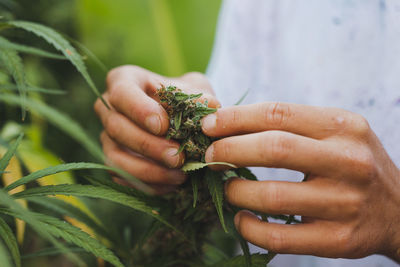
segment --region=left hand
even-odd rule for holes
[[[305,254],[328,257],[358,258],[377,253],[386,255],[400,262],[400,171],[392,161],[365,119],[360,115],[339,109],[280,103],[264,103],[244,106],[237,106],[221,109],[203,119],[203,130],[207,135],[215,137],[226,137],[213,143],[206,152],[206,161],[224,161],[240,166],[259,166],[292,169],[308,175],[307,181],[301,183],[276,181],[251,181],[234,178],[228,181],[225,188],[227,200],[232,204],[240,207],[271,214],[302,215],[302,224],[286,225],[264,222],[248,211],[240,211],[235,218],[236,227],[243,237],[253,244],[278,253]]]

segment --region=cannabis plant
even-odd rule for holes
[[[207,102],[199,102],[200,94],[186,94],[175,86],[161,87],[157,93],[170,118],[170,126],[166,138],[177,140],[181,144],[180,151],[184,151],[187,161],[182,169],[190,176],[187,182],[170,194],[163,196],[152,196],[147,186],[123,171],[103,164],[104,156],[97,142],[77,123],[67,115],[40,100],[39,94],[63,94],[63,91],[44,88],[29,81],[24,59],[24,54],[62,61],[73,65],[97,96],[101,97],[86,68],[84,58],[68,40],[53,29],[41,24],[13,19],[11,1],[0,0],[0,7],[6,7],[0,27],[0,104],[9,107],[19,107],[21,111],[20,123],[8,122],[0,131],[0,176],[2,180],[0,191],[0,260],[2,266],[22,266],[30,259],[50,255],[63,255],[76,266],[103,266],[108,264],[119,266],[265,266],[275,254],[250,254],[247,242],[238,235],[233,224],[233,216],[238,209],[223,201],[223,183],[231,177],[236,176],[255,180],[255,176],[247,168],[238,168],[228,163],[204,163],[204,153],[213,140],[201,133],[201,118],[217,110],[208,107]],[[53,153],[42,146],[37,145],[38,136],[37,123],[44,120],[62,131],[90,153],[97,162],[80,162],[64,163]],[[40,38],[55,49],[49,50],[15,41],[11,33],[17,30],[25,35],[23,39]],[[113,182],[110,177],[99,172],[111,172],[130,181],[134,188],[119,185]],[[214,171],[206,167],[211,164],[224,164],[232,169],[225,171]],[[23,245],[27,236],[33,236],[39,245],[28,249]],[[234,256],[236,241],[242,246],[243,255]],[[74,171],[78,171],[81,183],[75,180]],[[290,224],[293,217],[280,216]],[[87,199],[96,199],[96,206]],[[258,214],[266,220],[267,214]],[[110,214],[119,214],[115,218]]]

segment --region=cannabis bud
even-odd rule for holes
[[[203,103],[197,101],[203,94],[187,94],[175,86],[171,86],[165,87],[164,85],[156,91],[161,102],[166,104],[165,108],[168,114],[170,121],[170,126],[167,133],[167,139],[172,139],[176,140],[181,144],[178,153],[184,151],[187,160],[204,161],[204,157],[206,150],[211,143],[211,139],[202,133],[201,126],[201,119],[207,115],[216,112],[216,109],[208,107],[208,102],[206,101]]]

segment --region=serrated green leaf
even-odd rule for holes
[[[9,195],[2,189],[0,189],[0,203],[2,203],[2,206],[8,207],[10,209],[4,208],[0,208],[0,213],[6,214],[20,219],[31,225],[32,228],[41,236],[49,241],[55,246],[64,251],[68,258],[69,258],[75,263],[79,266],[83,266],[84,264],[82,260],[77,257],[73,254],[67,252],[64,244],[59,241],[46,231],[47,229],[40,221],[35,218],[30,211],[22,207],[13,197]]]
[[[228,260],[224,260],[212,266],[215,267],[241,267],[245,266],[245,259],[244,255],[240,255],[232,258]],[[267,263],[266,254],[262,254],[256,253],[257,254],[252,254],[251,257],[252,267],[265,267]]]
[[[0,48],[11,50],[14,50],[20,52],[43,57],[55,59],[61,59],[65,60],[67,58],[66,57],[37,48],[20,44],[14,43],[10,41],[5,38],[0,36]]]
[[[37,92],[47,94],[59,95],[63,95],[67,93],[67,92],[61,90],[55,89],[39,88],[41,87],[32,86],[28,85],[26,89],[28,93],[29,92]],[[16,86],[12,84],[1,84],[0,86],[0,90],[18,90],[17,86]]]
[[[215,205],[216,209],[221,225],[225,232],[228,232],[225,223],[223,211],[223,198],[224,194],[223,187],[223,181],[220,173],[209,169],[207,169],[205,174],[205,178],[210,192],[210,194]]]
[[[24,68],[21,58],[15,50],[11,50],[3,48],[0,48],[0,63],[4,66],[7,71],[13,78],[18,88],[20,96],[22,115],[22,120],[24,120],[26,116],[26,87],[27,87]]]
[[[123,205],[142,212],[147,214],[163,223],[177,232],[180,233],[176,228],[169,223],[162,217],[159,215],[158,211],[148,205],[145,201],[145,199],[140,199],[136,197],[119,192],[109,188],[97,186],[85,185],[72,184],[70,185],[64,185],[44,186],[33,188],[31,188],[15,194],[13,196],[17,198],[34,197],[40,196],[55,195],[77,196],[103,199]]]
[[[56,248],[50,247],[52,248],[45,248],[36,252],[31,253],[22,255],[21,258],[23,259],[27,259],[40,257],[45,256],[51,256],[64,253],[65,252],[59,249],[60,248]],[[79,247],[68,247],[67,250],[69,252],[79,253],[82,252],[86,252],[85,250]]]
[[[16,266],[19,267],[21,266],[21,258],[16,238],[13,232],[6,222],[1,218],[0,219],[0,235],[4,242],[8,248],[11,254]]]
[[[101,258],[108,262],[109,262],[118,267],[125,267],[120,261],[114,254],[114,253],[97,240],[93,238],[88,234],[84,232],[80,229],[66,222],[51,216],[29,211],[28,213],[38,221],[40,222],[42,228],[46,229],[45,231],[49,233],[53,236],[62,238],[66,241],[82,248],[96,256]],[[24,220],[24,218],[18,214],[13,214],[11,211],[9,214]],[[7,211],[1,210],[5,213]]]
[[[82,58],[73,46],[69,45],[71,44],[57,32],[49,27],[36,23],[24,21],[10,21],[6,24],[23,29],[29,32],[31,32],[47,41],[48,43],[52,45],[58,50],[62,52],[65,56],[76,68],[81,74],[94,92],[103,102],[109,109],[109,107],[99,92],[88,72]]]
[[[9,148],[5,154],[0,160],[0,172],[4,172],[9,163],[9,162],[14,155],[23,137],[23,136],[22,132],[17,139]]]
[[[112,170],[115,169],[104,165],[93,163],[85,163],[79,162],[81,163],[70,163],[53,166],[37,171],[23,177],[11,184],[4,188],[7,192],[21,185],[26,184],[33,181],[41,178],[46,176],[62,172],[75,170],[90,169]]]
[[[190,162],[186,162],[181,169],[182,171],[186,172],[198,170],[203,168],[207,166],[214,165],[225,165],[234,168],[238,168],[234,165],[229,163],[223,162],[210,162],[208,163],[200,162],[188,161]]]
[[[78,208],[60,199],[52,197],[29,197],[25,199],[30,202],[40,205],[61,215],[66,216],[77,219],[79,221],[85,224],[90,228],[103,237],[110,239],[110,237],[107,232],[102,225],[100,225],[92,218],[87,214]]]
[[[98,160],[103,161],[104,157],[103,153],[98,143],[94,142],[93,138],[89,137],[79,124],[72,120],[68,115],[61,112],[49,106],[44,103],[36,101],[37,100],[27,99],[25,103],[27,107],[33,112],[41,117],[45,118],[52,124],[67,134],[74,139],[79,143]],[[0,95],[0,101],[4,102],[10,105],[14,105],[21,106],[23,101],[14,95],[5,93]]]

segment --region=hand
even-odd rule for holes
[[[302,183],[274,181],[249,181],[236,178],[228,181],[225,187],[227,200],[232,204],[243,208],[271,214],[302,215],[302,224],[286,225],[264,222],[250,212],[246,211],[239,212],[235,217],[236,227],[243,237],[253,244],[278,253],[305,254],[327,257],[359,258],[376,253],[384,254],[400,262],[400,171],[391,160],[364,118],[357,114],[338,109],[279,103],[264,103],[251,105],[223,108],[203,119],[203,130],[205,134],[215,137],[226,137],[213,143],[206,152],[206,161],[224,161],[240,166],[258,166],[282,168],[296,170],[308,175],[308,180]]]
[[[101,135],[103,149],[109,164],[116,165],[134,176],[151,185],[160,193],[168,191],[185,181],[186,177],[184,173],[176,169],[182,165],[184,160],[184,153],[176,154],[180,144],[171,140],[166,140],[164,136],[168,130],[169,122],[167,113],[160,104],[156,94],[156,89],[160,88],[162,84],[166,86],[173,85],[189,93],[204,93],[202,100],[208,99],[210,106],[215,106],[219,105],[210,86],[204,75],[197,73],[189,73],[178,78],[167,78],[135,66],[123,66],[112,70],[107,77],[107,91],[103,96],[112,109],[107,108],[100,100],[96,101],[94,108],[100,118],[105,130]],[[117,180],[122,183],[128,183]]]

